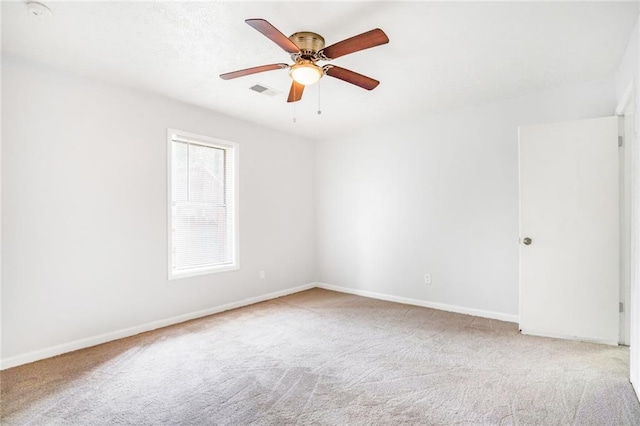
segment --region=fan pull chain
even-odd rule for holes
[[[296,102],[292,102],[293,106],[293,123],[295,123],[297,122],[296,113]]]
[[[322,114],[321,107],[321,94],[320,81],[318,81],[318,107],[317,114],[320,115]]]

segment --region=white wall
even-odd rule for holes
[[[616,97],[617,103],[621,101],[623,96],[629,85],[636,77],[638,73],[639,52],[640,34],[640,17],[636,22],[631,34],[623,57],[617,69],[615,78],[616,84]]]
[[[164,98],[63,73],[11,57],[2,58],[2,205],[3,253],[2,262],[2,357],[4,361],[57,345],[313,282],[315,277],[314,143]],[[240,143],[240,271],[167,281],[167,150],[166,129],[170,127]],[[266,279],[259,280],[260,270],[266,271]]]
[[[336,140],[321,140],[316,146],[316,170],[318,261],[318,277],[321,282],[362,290],[509,315],[518,314],[518,173],[517,126],[522,125],[612,115],[615,108],[615,84],[612,78],[431,116],[416,115],[399,122],[374,124],[357,135]],[[430,273],[433,285],[424,285],[424,273]]]
[[[2,359],[16,359],[31,352],[316,281],[385,294],[517,316],[518,298],[517,125],[611,115],[615,106],[616,85],[613,78],[427,117],[416,115],[395,123],[378,123],[356,135],[317,143],[297,138],[168,99],[67,74],[12,57],[3,57],[2,160],[3,249],[2,262]],[[174,128],[240,142],[240,205],[241,271],[168,282],[166,276],[166,127]],[[431,273],[433,285],[423,285],[423,273]],[[266,270],[267,280],[259,280],[259,270]]]

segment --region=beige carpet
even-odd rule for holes
[[[640,406],[628,381],[628,349],[519,335],[517,325],[315,289],[305,292],[26,365],[2,372],[2,424],[59,425],[174,424],[333,424],[553,424],[602,425],[640,424]]]

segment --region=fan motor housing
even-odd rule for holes
[[[300,49],[302,58],[308,57],[312,57],[325,46],[325,41],[323,37],[316,33],[310,32],[298,32],[293,34],[288,38]]]

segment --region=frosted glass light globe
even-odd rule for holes
[[[300,84],[305,85],[310,85],[315,83],[322,77],[323,73],[322,69],[313,63],[311,62],[304,62],[292,66],[290,71],[290,75],[294,80]]]

